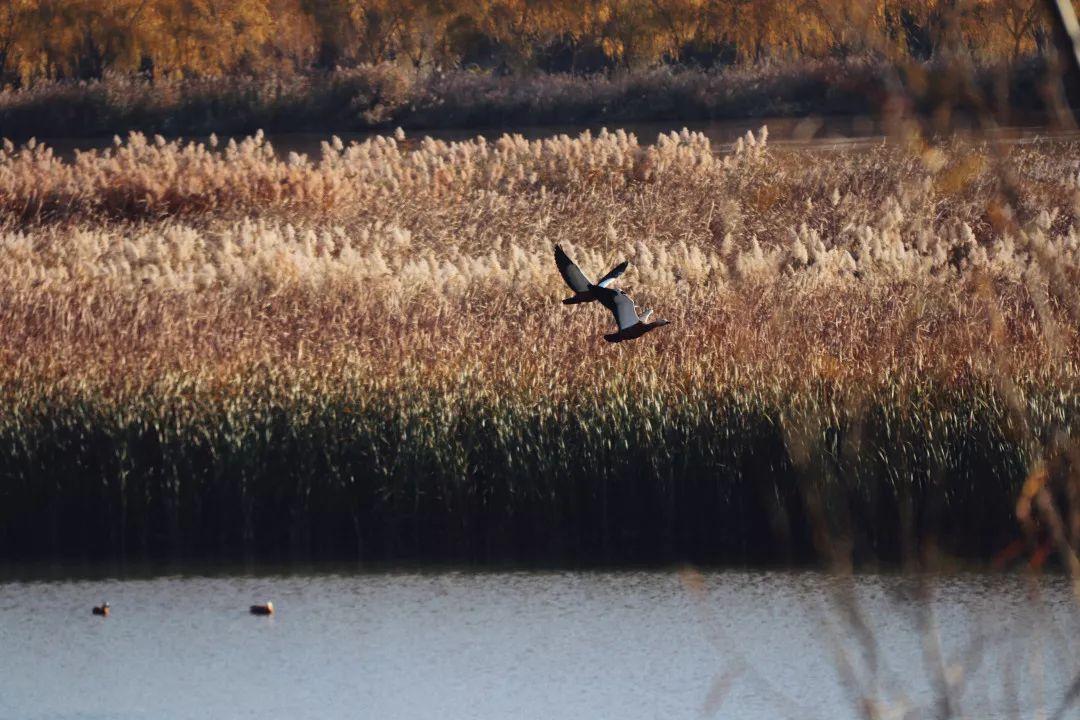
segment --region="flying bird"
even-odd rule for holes
[[[670,324],[668,320],[649,321],[653,311],[648,309],[644,315],[639,317],[634,303],[625,292],[618,290],[597,286],[590,286],[590,290],[598,301],[611,311],[618,327],[617,332],[603,335],[606,341],[613,343],[635,339],[659,327]]]
[[[554,251],[556,264],[560,273],[569,287],[575,292],[574,296],[565,299],[561,302],[567,305],[590,302],[597,299],[593,288],[605,288],[614,280],[624,273],[628,266],[628,261],[624,261],[615,267],[604,276],[594,285],[589,281],[580,269],[565,253],[559,245],[555,245]]]

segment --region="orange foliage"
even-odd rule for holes
[[[985,59],[1015,60],[1047,39],[1041,0],[619,0],[0,0],[0,75],[10,81],[29,81],[35,78],[94,78],[108,71],[207,76],[396,61],[422,71],[462,64],[512,69],[589,70],[667,62],[706,63],[864,53],[908,53],[921,57],[960,50]]]

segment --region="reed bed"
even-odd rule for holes
[[[1077,144],[1059,141],[1002,147],[905,142],[844,152],[770,149],[764,128],[720,155],[704,136],[683,131],[646,146],[622,131],[531,141],[512,136],[452,143],[390,135],[347,146],[331,138],[319,158],[278,158],[260,136],[222,147],[131,136],[110,150],[61,161],[40,145],[6,148],[0,163],[0,549],[7,554],[194,554],[227,551],[486,561],[806,560],[812,556],[817,511],[866,558],[898,558],[912,535],[962,555],[987,558],[1014,536],[1016,496],[1034,464],[1067,450],[1078,413],[1077,279],[1080,269]],[[627,256],[633,265],[621,283],[639,303],[675,323],[636,342],[609,347],[601,338],[612,322],[602,307],[559,305],[567,293],[550,257],[553,243],[562,243],[588,272],[597,273]]]

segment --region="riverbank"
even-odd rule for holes
[[[763,117],[801,117],[809,115],[872,115],[882,113],[895,69],[866,60],[816,60],[784,65],[728,67],[716,70],[665,67],[596,75],[529,74],[505,75],[457,70],[422,78],[393,65],[364,66],[327,73],[175,80],[113,75],[101,81],[41,83],[27,88],[0,92],[0,135],[9,139],[99,137],[138,131],[170,137],[300,132],[343,133],[381,129],[500,128],[529,125],[618,125],[647,122],[688,122]],[[996,83],[1003,70],[989,67],[978,69],[976,82],[993,108],[1001,107],[998,97],[1002,87],[1010,88],[1006,107],[1028,119],[1043,111],[1037,90],[1042,68],[1033,60],[1021,64],[1005,86]],[[958,80],[951,71],[915,65],[920,92],[913,109],[928,113],[936,110]],[[950,111],[972,111],[970,104],[948,101]],[[1009,125],[1016,119],[1003,116],[998,121]]]
[[[65,163],[41,147],[0,154],[0,274],[0,551],[10,557],[194,557],[217,554],[534,563],[809,562],[827,552],[817,532],[825,525],[864,561],[893,561],[930,548],[986,560],[1020,534],[1015,516],[1019,491],[1037,466],[1056,493],[1073,481],[1068,459],[1077,415],[1080,242],[1076,234],[1075,142],[873,146],[857,153],[771,150],[762,131],[720,157],[701,134],[672,134],[647,147],[619,132],[539,141],[403,142],[383,136],[351,147],[328,141],[323,157],[281,159],[259,139],[220,149],[141,139]],[[550,255],[560,242],[590,274],[628,257],[631,269],[619,282],[640,305],[675,323],[633,343],[606,344],[611,319],[601,307],[560,305],[567,293]]]
[[[495,384],[400,388],[380,394],[377,381],[322,369],[330,382],[352,386],[344,393],[289,383],[257,384],[266,368],[204,392],[184,383],[104,400],[91,392],[62,398],[21,394],[39,407],[7,419],[2,437],[16,449],[4,457],[5,506],[2,521],[5,556],[132,557],[281,556],[553,565],[671,563],[807,563],[819,558],[806,508],[807,484],[827,500],[829,524],[854,545],[860,562],[900,562],[905,530],[933,538],[947,552],[987,560],[1015,538],[1014,506],[1032,457],[1009,437],[1015,429],[994,407],[1004,404],[1002,396],[980,388],[937,393],[926,387],[883,388],[858,400],[867,404],[861,412],[829,414],[838,389],[828,385],[787,399],[754,397],[750,386],[691,392],[663,383],[656,388],[599,386],[603,393],[622,392],[610,400],[585,403],[517,395]],[[1025,391],[1041,433],[1078,418],[1075,401],[1061,402],[1048,387]],[[801,458],[797,438],[808,426],[821,433],[820,445]],[[914,527],[904,528],[904,507],[917,513]],[[795,416],[793,404],[810,406]]]

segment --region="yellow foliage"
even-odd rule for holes
[[[396,60],[420,69],[451,65],[473,57],[489,63],[530,64],[546,53],[600,52],[611,64],[642,65],[663,61],[681,61],[701,52],[705,58],[733,54],[745,60],[870,52],[929,54],[962,50],[1013,62],[1046,34],[1041,0],[809,0],[797,3],[779,0],[326,0],[0,0],[0,75],[12,79],[100,77],[106,71],[150,70],[169,74],[204,75]]]

